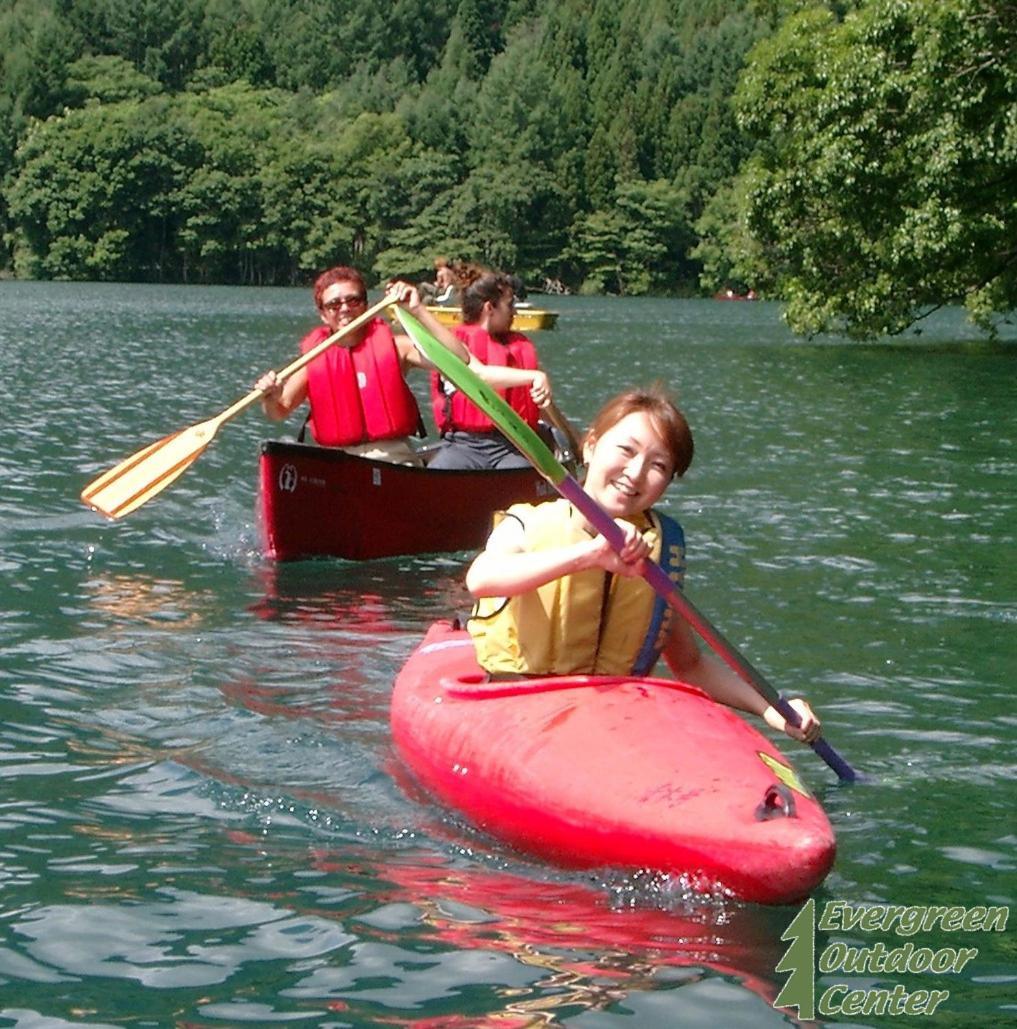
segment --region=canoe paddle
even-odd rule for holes
[[[424,356],[451,382],[490,417],[551,485],[580,512],[617,552],[624,548],[624,535],[615,522],[566,470],[540,438],[497,393],[452,353],[445,348],[408,312],[398,307],[397,314],[404,329]],[[680,614],[729,667],[750,685],[791,724],[800,726],[799,714],[679,590],[659,564],[648,560],[643,562],[643,576],[655,591]],[[816,753],[833,769],[842,781],[851,782],[858,778],[857,773],[822,737],[810,744]]]
[[[113,520],[121,518],[155,497],[179,477],[204,451],[212,441],[221,426],[259,399],[263,392],[256,388],[217,416],[167,436],[135,453],[87,485],[81,494],[81,500],[88,506]],[[375,317],[395,300],[385,298],[278,372],[276,381],[283,382],[338,341]]]
[[[576,468],[580,467],[583,462],[581,440],[572,425],[552,400],[541,412],[541,417],[546,420],[561,433],[567,443],[568,453],[564,455],[567,463]]]

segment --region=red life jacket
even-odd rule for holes
[[[415,399],[403,376],[399,356],[391,330],[382,319],[374,319],[370,324],[365,338],[352,348],[334,345],[307,365],[308,393],[311,410],[310,426],[316,441],[322,445],[339,447],[406,436],[417,432],[421,424],[420,413]],[[305,353],[331,334],[332,330],[326,326],[320,326],[309,333],[300,343],[301,352]]]
[[[477,323],[455,326],[454,333],[467,347],[470,352],[486,365],[521,368],[531,370],[538,368],[536,349],[525,335],[514,332],[507,333],[503,342],[495,339]],[[496,428],[493,422],[458,390],[449,395],[444,392],[445,383],[438,372],[433,372],[431,385],[432,407],[436,425],[440,434],[451,430],[471,432],[489,432]],[[536,428],[539,412],[530,395],[530,386],[519,386],[497,391],[531,428]]]

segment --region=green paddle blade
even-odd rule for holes
[[[481,379],[475,372],[444,346],[417,320],[400,306],[395,310],[403,328],[419,351],[437,368],[441,375],[455,386],[491,419],[500,430],[530,461],[543,476],[553,484],[563,481],[568,474],[533,429],[529,427],[495,390]]]

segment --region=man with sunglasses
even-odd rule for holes
[[[426,433],[416,400],[404,379],[409,368],[432,369],[407,336],[393,333],[388,320],[377,317],[354,330],[281,384],[271,370],[257,381],[264,413],[272,420],[282,420],[307,399],[310,404],[309,427],[318,445],[339,447],[353,454],[400,463],[418,465],[422,463],[409,437]],[[368,290],[358,270],[341,265],[323,272],[314,283],[314,300],[323,324],[306,335],[300,345],[302,354],[351,323],[366,311]],[[461,360],[469,361],[468,350],[428,312],[415,287],[398,281],[389,287],[388,294],[401,303]]]

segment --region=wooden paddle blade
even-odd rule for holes
[[[164,437],[124,460],[85,487],[81,494],[81,500],[88,506],[111,519],[119,519],[147,502],[176,480],[204,451],[216,434],[221,420],[217,417]]]

